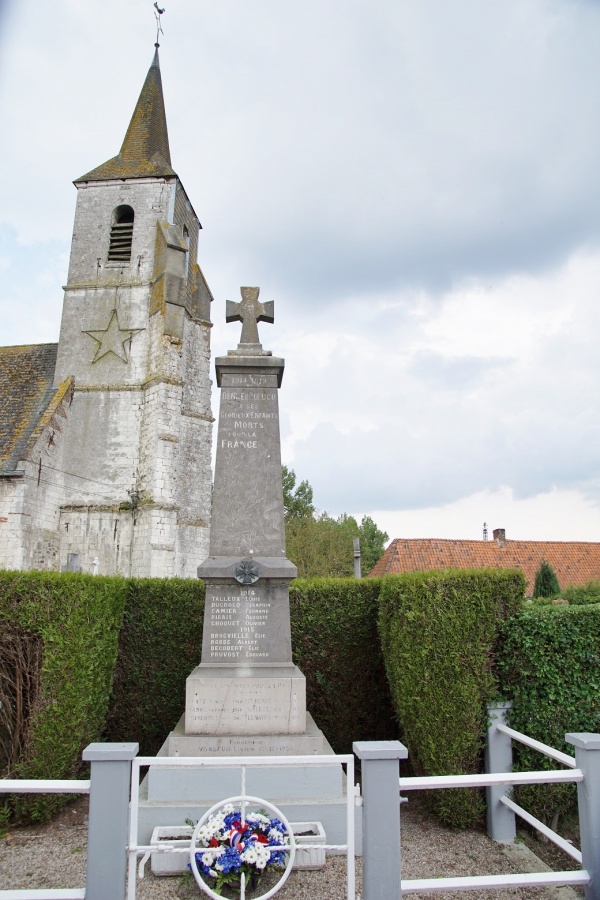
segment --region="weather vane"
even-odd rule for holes
[[[157,27],[155,48],[159,48],[159,35],[164,33],[161,24],[161,17],[165,10],[164,8],[160,8],[157,2],[154,2],[154,6],[155,12],[154,14]]]

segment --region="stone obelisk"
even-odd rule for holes
[[[278,406],[278,394],[285,362],[262,349],[256,322],[273,322],[273,303],[259,303],[259,288],[242,288],[242,303],[227,302],[226,321],[242,320],[242,333],[238,348],[215,360],[221,395],[209,557],[197,569],[206,586],[202,660],[187,679],[185,714],[167,739],[159,755],[169,757],[259,757],[332,755],[332,749],[306,709],[305,677],[292,661],[289,606],[289,584],[297,568],[286,558]],[[291,822],[321,822],[331,843],[345,842],[346,784],[341,764],[303,764],[302,759],[292,766],[267,765],[246,771],[246,788],[253,795],[275,802]],[[180,824],[188,817],[195,818],[219,799],[239,794],[241,769],[220,766],[217,759],[215,766],[192,769],[173,767],[151,768],[143,784],[139,817],[141,836],[148,839],[155,824]]]
[[[306,735],[306,679],[292,661],[289,606],[289,583],[298,571],[286,557],[278,405],[278,390],[282,382],[284,360],[264,351],[259,341],[257,321],[273,322],[273,302],[259,303],[259,287],[243,287],[241,303],[227,302],[226,320],[243,322],[239,346],[216,360],[217,380],[221,393],[209,557],[198,567],[198,576],[207,583],[201,663],[186,680],[185,735],[237,736]],[[264,740],[251,741],[257,753],[266,748]],[[241,745],[233,738],[232,750]]]

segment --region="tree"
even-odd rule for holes
[[[549,563],[544,559],[536,573],[533,595],[533,598],[544,597],[551,597],[560,593],[560,586],[555,572]]]
[[[362,517],[360,529],[361,555],[362,574],[368,574],[382,556],[389,537],[387,533],[379,529],[373,519],[370,516],[366,515]]]
[[[294,471],[282,465],[283,498],[285,522],[287,522],[297,519],[313,518],[315,513],[315,508],[313,502],[313,490],[307,480],[301,481],[297,488],[294,490],[296,483],[296,476]]]
[[[305,479],[296,487],[296,476],[294,471],[283,466],[282,473],[286,530],[286,545],[288,558],[297,566],[299,577],[351,577],[354,573],[353,538],[360,537],[362,560],[362,573],[368,574],[382,554],[388,535],[378,529],[371,517],[364,516],[359,527],[355,518],[344,513],[335,519],[325,512],[318,514],[313,503],[313,489]]]

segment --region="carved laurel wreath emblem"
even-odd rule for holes
[[[235,569],[234,574],[236,581],[241,584],[252,584],[259,580],[259,573],[257,565],[250,559],[242,559]]]

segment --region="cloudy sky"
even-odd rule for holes
[[[369,514],[393,537],[481,537],[483,522],[506,529],[508,539],[600,540],[600,0],[301,0],[165,0],[160,53],[173,163],[203,223],[199,261],[215,296],[213,350],[218,356],[238,343],[238,326],[224,326],[225,299],[239,299],[239,285],[261,285],[261,299],[275,301],[276,324],[261,326],[262,344],[287,360],[281,401],[283,460],[313,485],[317,506],[331,513]],[[3,175],[0,208],[0,342],[10,344],[57,341],[75,200],[73,179],[117,153],[154,50],[152,0],[0,0],[0,157]]]

